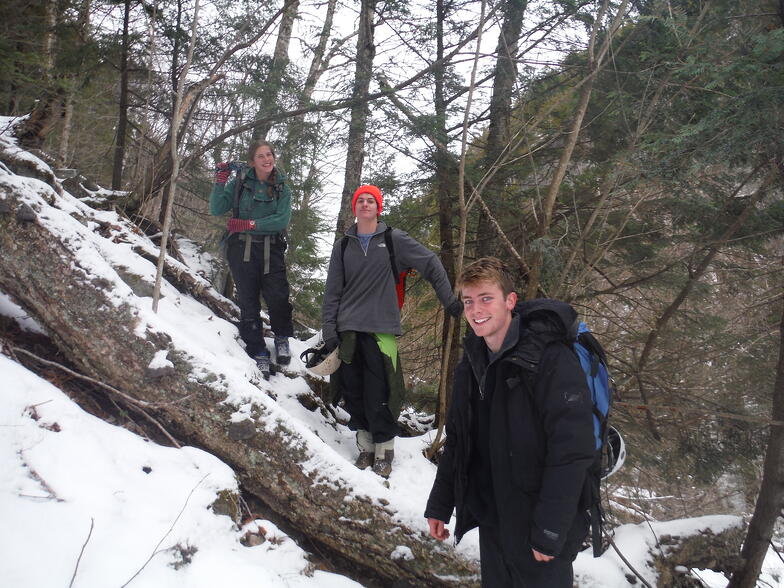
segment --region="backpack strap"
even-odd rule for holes
[[[576,337],[577,341],[587,349],[598,361],[607,366],[606,355],[604,350],[592,333],[589,330],[581,333]],[[592,365],[592,375],[596,375]]]
[[[242,191],[249,169],[248,165],[242,165],[238,172],[234,187],[233,202],[233,218],[239,218],[239,204]]]
[[[605,523],[605,517],[604,510],[601,503],[601,481],[599,473],[591,470],[599,466],[595,463],[586,475],[586,491],[589,492],[588,511],[590,516],[591,536],[594,557],[600,557],[604,551],[602,534]]]
[[[346,283],[345,270],[344,259],[345,251],[348,245],[349,241],[349,237],[344,235],[341,239],[340,243],[341,253],[341,263],[343,266],[343,287],[345,288]]]
[[[277,168],[273,168],[274,177],[272,178],[273,182],[270,185],[273,196],[276,200],[281,198],[283,194],[285,180],[279,181],[279,178]]]
[[[396,286],[400,284],[400,276],[397,270],[394,247],[392,236],[392,228],[388,226],[383,233],[385,243],[389,256],[390,262],[390,266]],[[341,255],[341,260],[343,263],[344,259],[345,251],[349,243],[349,236],[343,236],[340,241]],[[344,267],[343,284],[345,287],[345,269]]]
[[[386,230],[384,232],[384,240],[389,254],[391,269],[396,286],[400,284],[400,275],[397,269],[393,239],[392,238],[392,227],[387,226]]]

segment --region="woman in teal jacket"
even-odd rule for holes
[[[284,254],[287,248],[286,231],[291,215],[291,191],[283,173],[275,167],[276,156],[272,145],[266,141],[254,141],[248,149],[248,170],[239,172],[235,178],[227,183],[231,169],[228,163],[219,163],[210,200],[211,215],[222,215],[231,211],[227,226],[229,232],[227,258],[236,287],[241,316],[239,330],[248,354],[255,359],[265,377],[270,377],[270,353],[265,343],[260,315],[260,295],[263,296],[268,308],[276,355],[276,363],[286,366],[290,360],[288,338],[293,336],[292,313]]]

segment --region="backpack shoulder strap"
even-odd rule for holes
[[[605,366],[607,365],[606,354],[602,346],[590,331],[583,331],[577,337],[577,342],[583,346],[600,360]]]
[[[391,233],[393,228],[387,227],[383,234],[386,247],[390,260],[390,267],[397,286],[400,282],[400,276],[396,269],[396,264],[394,246]],[[349,241],[348,236],[343,236],[340,241],[341,255],[341,262],[343,262],[346,248],[347,248]],[[345,267],[344,269],[344,287],[345,285]]]
[[[274,198],[279,199],[283,196],[284,186],[286,179],[280,179],[276,168],[274,168],[274,174],[273,181],[271,184],[271,190]]]
[[[248,165],[242,165],[238,172],[234,187],[233,202],[233,218],[239,218],[239,202],[244,185],[249,169]]]
[[[346,283],[344,257],[345,251],[349,243],[349,239],[347,235],[345,235],[340,239],[341,261],[341,265],[343,269],[343,286],[345,287]]]
[[[384,238],[386,246],[390,259],[391,270],[396,284],[397,286],[400,282],[400,275],[397,269],[394,246],[392,235],[392,227],[388,226],[384,232]]]

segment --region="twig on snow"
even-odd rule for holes
[[[612,538],[605,531],[605,536],[622,561],[634,574],[642,583],[646,588],[653,588],[631,564],[625,557],[621,552],[614,542]]]
[[[146,412],[144,408],[154,408],[165,405],[162,403],[152,403],[137,399],[105,383],[70,369],[63,365],[43,358],[33,353],[22,348],[11,346],[12,351],[19,352],[32,358],[39,362],[49,366],[55,367],[77,378],[87,381],[113,393],[126,402],[156,426],[172,444],[175,447],[179,449],[181,446],[159,421]],[[169,404],[180,402],[185,399],[180,399]]]
[[[184,511],[191,497],[195,491],[209,474],[205,474],[191,490],[182,507],[178,514],[167,531],[159,541],[148,558],[144,563],[134,574],[130,579],[120,586],[120,588],[124,588],[134,580],[157,554],[162,543],[171,532]]]
[[[94,518],[91,517],[91,523],[89,531],[86,539],[83,544],[76,562],[74,571],[71,580],[69,584],[69,588],[72,588],[74,583],[80,562],[86,547],[91,537],[93,531],[94,525]]]
[[[105,383],[80,373],[74,371],[61,364],[43,358],[31,352],[19,347],[11,346],[12,350],[28,356],[43,364],[55,367],[77,378],[90,382],[119,396],[134,406],[148,407],[152,405],[148,402],[136,399]]]

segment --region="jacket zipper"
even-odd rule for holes
[[[357,240],[358,244],[363,251],[364,256],[367,257],[367,250],[365,250],[359,238],[355,235],[349,235],[347,236],[352,237]],[[371,238],[368,242],[368,251],[370,248],[370,244],[372,240],[376,235],[376,233],[374,233],[371,237]]]

